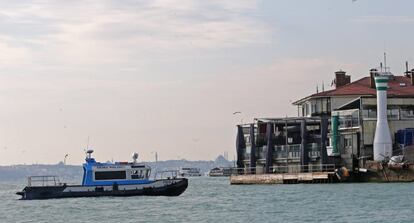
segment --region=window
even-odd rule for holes
[[[377,117],[377,113],[376,106],[366,106],[366,108],[365,106],[363,110],[362,114],[363,112],[363,117],[366,118],[375,118]]]
[[[303,103],[301,106],[302,114],[302,116],[306,116],[307,114],[307,103]]]
[[[250,136],[245,136],[245,142],[247,143],[251,143],[250,140]]]
[[[133,170],[131,175],[131,179],[138,179],[143,178],[142,170]]]
[[[351,115],[340,116],[339,119],[339,128],[348,128],[359,127],[359,115],[358,111],[354,111]]]
[[[377,112],[376,107],[367,107],[362,111],[364,119],[365,118],[377,118]],[[390,119],[398,119],[399,115],[399,109],[397,108],[391,108],[387,109],[387,117]]]
[[[96,171],[95,174],[95,180],[117,180],[126,179],[126,171]]]
[[[353,112],[352,115],[352,125],[353,127],[361,125],[359,123],[359,112]]]
[[[131,175],[131,179],[140,179],[143,178],[139,175]]]
[[[347,135],[344,139],[344,147],[347,148],[352,147],[352,138],[348,136]]]
[[[246,154],[250,154],[251,152],[251,146],[246,146]]]
[[[400,113],[401,111],[401,118],[404,119],[413,119],[414,117],[414,106],[408,106],[406,107],[402,107]]]
[[[321,107],[323,113],[324,111],[326,113],[328,111],[327,106],[327,99],[325,98],[321,100],[323,101],[320,103],[322,103]]]
[[[133,170],[131,173],[131,179],[141,179],[148,178],[150,173],[150,171],[146,169],[142,170]],[[184,168],[183,169],[184,171]]]
[[[309,106],[308,110],[307,115],[315,115],[326,114],[330,112],[330,99],[328,98],[318,98],[307,101],[307,105]],[[303,110],[305,110],[304,108]]]
[[[317,110],[319,110],[318,107],[317,100],[312,100],[311,103],[311,112],[312,114],[320,112]]]
[[[331,112],[331,103],[330,98],[327,98],[327,111],[330,112]]]
[[[390,119],[398,119],[399,113],[399,109],[397,108],[391,108],[387,109],[387,117]]]

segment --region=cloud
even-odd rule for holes
[[[19,46],[13,46],[7,43],[11,41],[12,41],[9,37],[0,36],[0,53],[1,51],[0,58],[0,68],[9,67],[7,66],[21,64],[25,59],[29,53],[27,49],[23,47]]]
[[[25,53],[31,61],[43,58],[40,62],[44,65],[54,63],[70,65],[125,64],[131,63],[134,59],[144,57],[150,53],[163,56],[178,52],[187,53],[197,49],[210,50],[239,47],[244,47],[254,44],[262,44],[268,42],[271,34],[270,27],[266,24],[245,14],[257,9],[258,1],[192,1],[188,0],[146,1],[27,1],[16,3],[12,2],[0,3],[0,34],[0,44],[10,46],[6,50],[12,54],[20,48],[26,48]]]
[[[250,54],[247,50],[265,45],[273,40],[274,25],[270,25],[251,14],[257,14],[259,1],[195,0],[88,0],[82,1],[22,0],[22,1],[0,1],[0,88],[2,92],[0,97],[5,109],[1,110],[2,123],[6,123],[0,130],[9,148],[24,147],[28,152],[27,161],[50,162],[61,158],[60,152],[79,154],[78,160],[82,160],[82,153],[77,150],[87,134],[94,138],[96,147],[106,156],[117,158],[119,152],[112,149],[117,148],[128,154],[131,148],[140,148],[140,152],[144,154],[157,149],[164,158],[174,158],[177,153],[188,158],[213,158],[223,147],[230,148],[224,141],[229,141],[233,145],[233,122],[227,120],[231,114],[230,95],[219,95],[230,93],[227,84],[234,85],[225,76],[216,80],[213,75],[225,73],[232,66],[238,67],[238,59],[228,55]],[[198,145],[198,151],[194,152],[194,143],[187,138],[199,138],[203,136]],[[51,154],[47,150],[65,144]],[[162,140],[158,139],[160,132],[166,133]]]

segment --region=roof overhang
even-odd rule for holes
[[[294,105],[300,105],[307,101],[311,99],[320,98],[327,98],[332,96],[311,96],[313,95],[306,97],[296,101],[291,104]]]
[[[346,103],[342,105],[335,109],[336,110],[343,110],[356,109],[360,109],[360,107],[361,97],[357,97],[357,98]]]
[[[256,123],[257,122],[268,123],[299,123],[303,121],[304,120],[308,123],[316,122],[320,122],[321,118],[319,117],[285,117],[283,118],[255,118]]]

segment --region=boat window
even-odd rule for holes
[[[148,178],[148,175],[149,171],[147,170],[134,170],[133,172],[132,170],[131,179],[141,179]]]
[[[95,180],[113,180],[126,179],[126,171],[96,171],[95,174]]]
[[[140,176],[138,175],[131,175],[131,179],[140,179]]]

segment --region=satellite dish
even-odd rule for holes
[[[89,149],[85,152],[88,154],[91,154],[95,151],[93,149]]]

